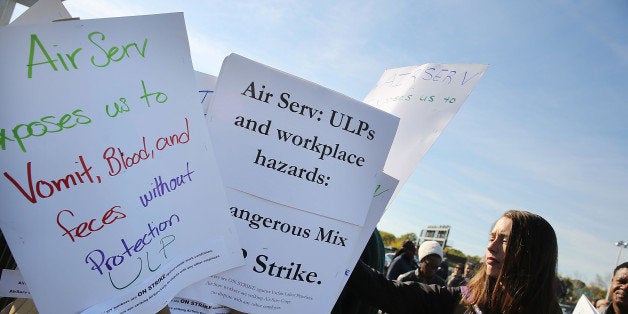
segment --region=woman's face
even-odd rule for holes
[[[489,236],[489,241],[486,252],[486,274],[492,278],[497,278],[505,259],[508,242],[512,227],[512,219],[505,217],[501,217],[495,224]]]

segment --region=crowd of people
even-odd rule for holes
[[[419,282],[425,284],[432,284],[451,287],[464,286],[473,275],[477,264],[475,261],[469,260],[464,263],[457,263],[450,275],[448,271],[448,264],[442,247],[439,242],[430,240],[421,243],[417,250],[415,244],[410,240],[405,240],[402,245],[401,249],[397,250],[393,259],[385,272],[387,279],[405,282]]]
[[[385,270],[386,278],[392,280],[396,280],[404,282],[409,281],[414,281],[426,284],[433,284],[451,286],[459,286],[463,285],[470,279],[474,272],[477,263],[471,260],[464,263],[459,263],[454,267],[453,272],[449,275],[448,268],[448,264],[442,247],[437,241],[426,241],[421,244],[417,250],[415,244],[410,240],[405,240],[402,245],[401,249],[397,250],[390,264]]]
[[[446,277],[437,275],[437,271],[444,258],[442,246],[433,240],[420,243],[418,250],[418,260],[414,261],[416,246],[412,243],[404,242],[401,252],[394,258],[385,274],[380,273],[361,261],[356,265],[346,286],[361,297],[363,301],[386,313],[473,313],[490,314],[495,313],[510,314],[563,313],[558,301],[558,283],[556,271],[558,252],[556,235],[551,225],[541,216],[525,211],[509,210],[496,220],[490,232],[483,262],[476,265],[471,261],[455,265],[451,274]],[[594,304],[602,314],[628,314],[628,262],[618,265],[614,271],[608,300],[597,300]]]

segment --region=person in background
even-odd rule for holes
[[[395,257],[390,264],[387,273],[386,277],[392,280],[397,279],[398,276],[404,273],[418,268],[418,264],[415,262],[414,258],[416,250],[415,244],[410,240],[404,241],[400,250],[398,250]]]
[[[405,273],[398,276],[397,280],[402,282],[409,281],[419,282],[425,284],[435,284],[439,286],[445,286],[446,284],[445,280],[440,277],[436,274],[443,257],[443,250],[440,244],[435,241],[425,241],[420,245],[418,250],[419,266],[418,268]]]
[[[475,270],[477,266],[473,261],[467,261],[465,264],[463,274],[463,280],[460,282],[455,284],[459,285],[457,286],[462,286],[466,285],[469,280],[475,275]]]
[[[504,213],[494,224],[489,234],[484,263],[465,287],[440,287],[436,285],[427,285],[416,282],[401,282],[393,280],[387,280],[384,276],[361,261],[357,263],[347,283],[348,288],[361,296],[362,300],[388,313],[453,313],[512,314],[562,314],[555,292],[556,267],[558,252],[556,235],[551,225],[540,216],[526,211],[510,210]]]
[[[446,256],[443,253],[443,258],[436,272],[436,275],[443,279],[447,279],[449,274],[449,264]]]
[[[447,278],[447,286],[452,287],[460,286],[464,279],[463,274],[464,265],[461,263],[457,263],[459,264],[456,264],[453,270],[451,275]]]
[[[610,288],[610,304],[600,310],[600,314],[628,314],[628,262],[624,262],[616,267],[614,270]]]

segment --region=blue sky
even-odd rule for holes
[[[463,106],[424,158],[378,225],[379,229],[398,235],[419,231],[429,225],[447,224],[452,227],[449,244],[467,254],[482,256],[491,224],[507,209],[524,209],[543,215],[554,227],[559,239],[559,274],[591,282],[598,275],[609,279],[618,254],[615,241],[628,239],[628,11],[628,2],[621,0],[595,1],[344,1],[256,1],[66,0],[64,5],[73,16],[85,19],[173,12],[184,12],[194,65],[197,70],[217,76],[223,58],[233,52],[332,89],[359,100],[363,99],[386,69],[432,62],[490,64],[489,69]],[[619,262],[628,260],[628,250],[624,250]]]

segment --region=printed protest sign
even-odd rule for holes
[[[223,63],[208,117],[208,124],[226,186],[295,208],[328,217],[359,225],[363,224],[371,199],[372,190],[383,167],[398,124],[397,117],[325,88],[271,68],[232,53]]]
[[[364,99],[365,103],[400,117],[399,127],[384,168],[385,172],[400,181],[391,200],[393,200],[412,173],[417,165],[462,105],[487,70],[488,65],[480,64],[445,64],[430,63],[417,66],[412,66],[386,70],[380,78],[377,84]]]
[[[0,225],[40,313],[113,312],[155,312],[164,306],[184,287],[210,275],[243,264],[239,241],[231,217],[225,212],[226,198],[199,103],[182,13],[136,17],[58,22],[49,24],[13,26],[0,29],[0,51],[3,106],[0,110],[0,196],[3,200]]]

